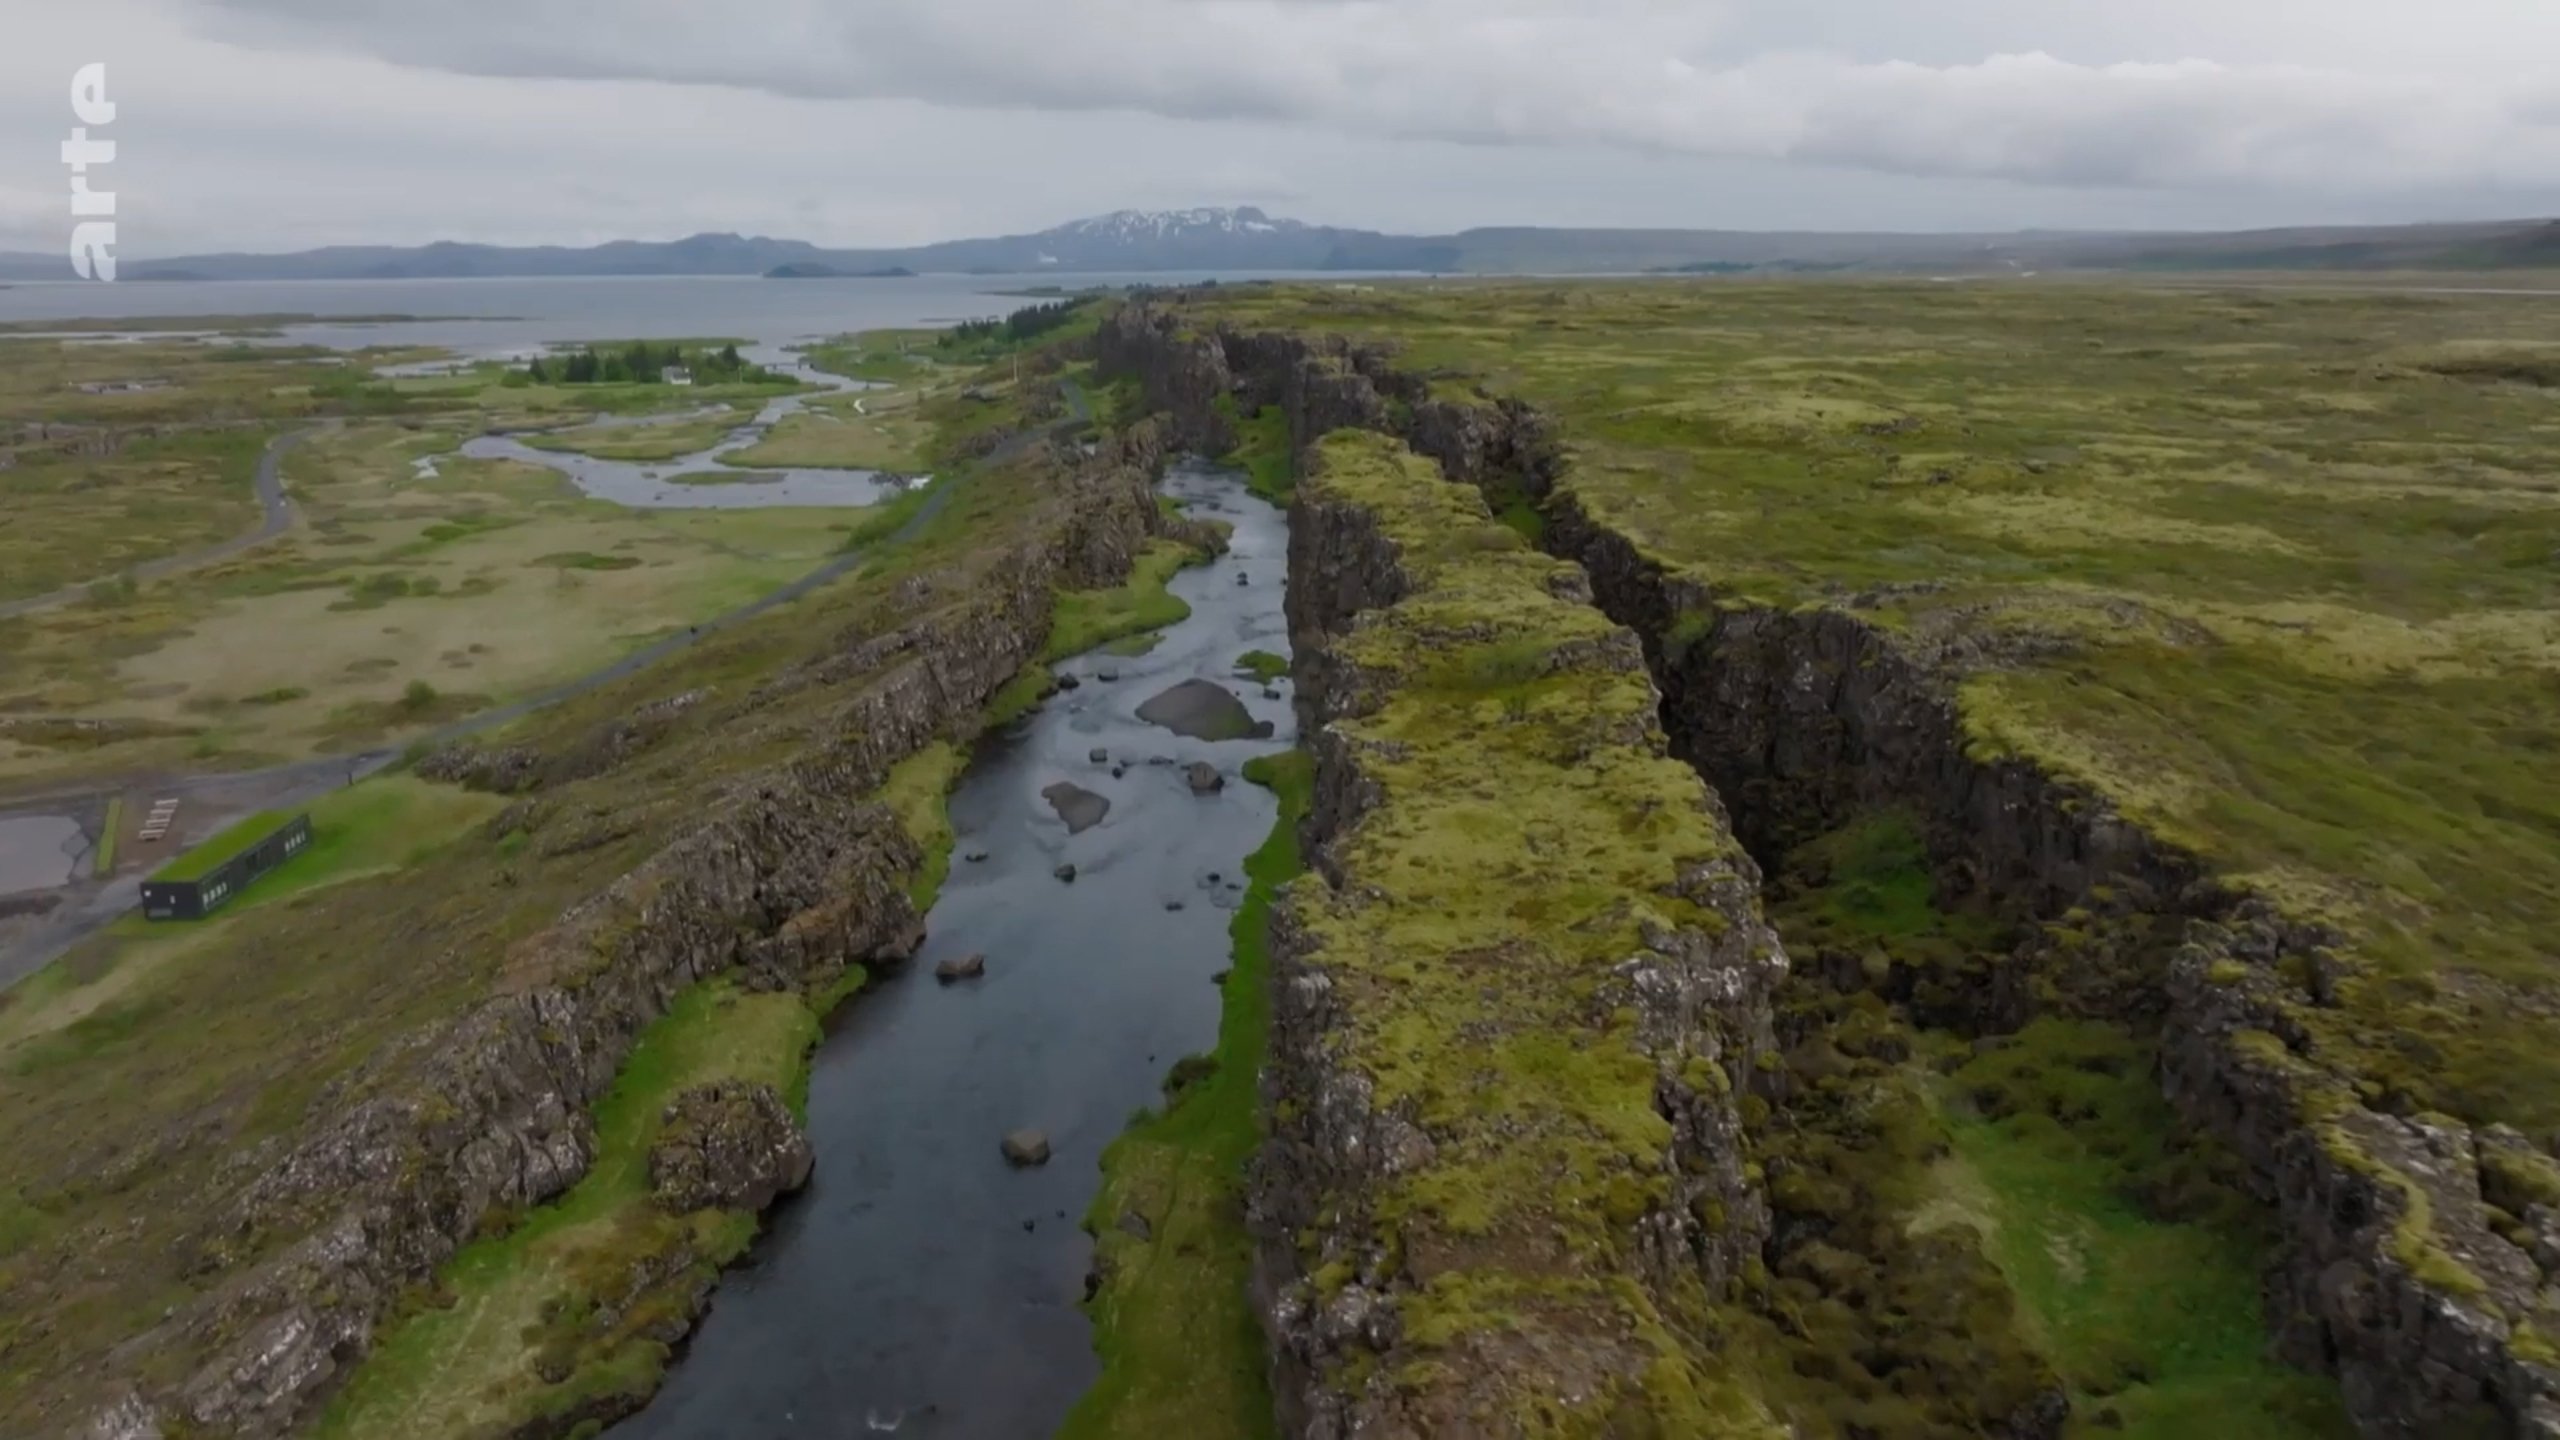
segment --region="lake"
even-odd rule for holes
[[[1043,285],[1082,287],[1284,278],[1257,272],[921,277],[902,279],[766,280],[758,277],[676,276],[189,282],[17,282],[0,291],[0,323],[258,314],[365,315],[399,314],[421,317],[411,323],[296,325],[285,332],[292,341],[342,348],[399,344],[439,345],[467,354],[505,354],[556,341],[730,337],[767,344],[870,329],[939,326],[1008,313],[1037,299],[1001,293]]]

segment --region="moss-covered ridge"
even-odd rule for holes
[[[2516,926],[2550,869],[2509,854],[2542,784],[2519,773],[2478,809],[2504,848],[2461,844],[2481,828],[2438,806],[2406,833],[2433,891],[2403,861],[2344,888],[2362,900],[2317,925],[2222,876],[2266,863],[2265,834],[2164,827],[2156,793],[2245,723],[2249,774],[2292,796],[2370,761],[2394,769],[2376,788],[2408,797],[2400,773],[2445,742],[2414,730],[2383,737],[2355,716],[2426,713],[2407,674],[2378,688],[2330,685],[2315,715],[2282,683],[2216,694],[2264,657],[2232,614],[2193,602],[2194,579],[2253,598],[2292,635],[2321,633],[2330,619],[2276,594],[2300,572],[2262,563],[2195,569],[2192,546],[2247,538],[2170,524],[2189,508],[2252,494],[2222,469],[2199,492],[2132,491],[2160,512],[2038,538],[2104,570],[2068,585],[2019,560],[2014,532],[1991,548],[1928,521],[1929,497],[1967,499],[2002,525],[2040,510],[1939,488],[1997,477],[2016,490],[2081,457],[2015,417],[1960,439],[2017,448],[1996,466],[1899,467],[1950,435],[1940,411],[1820,395],[1782,413],[1749,413],[1769,383],[1840,392],[1873,384],[1843,372],[1721,354],[1739,336],[1724,301],[1652,287],[1548,287],[1527,295],[1386,290],[1353,303],[1281,288],[1127,310],[1105,326],[1102,352],[1198,432],[1234,432],[1179,408],[1202,389],[1280,408],[1293,445],[1345,424],[1398,435],[1507,507],[1525,495],[1543,545],[1584,562],[1603,609],[1644,636],[1670,703],[1663,720],[1768,855],[1880,805],[1917,805],[1941,868],[2040,921],[2014,955],[1984,971],[1961,1022],[1997,1032],[2044,1013],[2146,1016],[2172,1010],[2161,1066],[2173,1099],[2247,1157],[2251,1187],[2279,1211],[2287,1239],[2268,1317],[2288,1358],[2338,1370],[2361,1423],[2397,1434],[2459,1409],[2560,1433],[2560,1377],[2541,1300],[2556,1255],[2535,1185],[2550,1159],[2496,1120],[2542,1115],[2555,1103],[2544,984],[2514,962]],[[2354,547],[2441,512],[2451,479],[2389,473],[2370,499],[2325,492],[2308,541]],[[2020,726],[2016,699],[2039,684],[2080,708],[2157,709],[2169,743],[2120,752],[2073,747],[2072,725]],[[2420,526],[2395,561],[2320,570],[2314,580],[2463,581],[2456,603],[2498,579],[2439,554],[2435,539],[2482,534],[2469,511],[2452,530]],[[2455,685],[2434,728],[2460,734],[2532,707],[2531,652],[2495,698]],[[2391,834],[2248,795],[2219,811],[2336,834]],[[2268,311],[2335,307],[2203,298],[2196,324],[2258,326]],[[2144,658],[2207,641],[2213,665],[2184,690]],[[2132,328],[2163,342],[2185,323],[2157,294],[2126,303]],[[2297,720],[2324,746],[2336,731],[2364,733],[2367,747],[2271,757]],[[1839,325],[1841,309],[1804,286],[1775,301],[1810,325]],[[1968,364],[1987,365],[2048,352],[1969,337]],[[2198,921],[2192,951],[2170,966],[2150,935]],[[2412,916],[2477,945],[2411,951]],[[2405,437],[2356,420],[2350,439],[2405,457]],[[2046,302],[2064,327],[2099,327],[2085,301]],[[1462,393],[1456,373],[1495,377],[1517,400]],[[1902,318],[1966,303],[1882,295]],[[2426,391],[2467,424],[2498,407]],[[2533,496],[2514,492],[2474,508],[2540,515]],[[2268,411],[2329,398],[2300,390],[2249,404]],[[2212,704],[2145,707],[2141,697],[2194,691]],[[2462,765],[2445,792],[2458,796],[2491,766]],[[2454,883],[2495,851],[2494,884]],[[2508,723],[2484,755],[2540,733]],[[2486,895],[2477,908],[2445,904],[2457,889]],[[2102,471],[2140,450],[2109,444]],[[2088,549],[2102,531],[2132,549]]]
[[[1767,990],[1785,963],[1751,896],[1756,877],[1692,771],[1667,756],[1637,642],[1590,606],[1578,571],[1533,551],[1489,516],[1480,497],[1383,435],[1348,431],[1322,440],[1293,510],[1291,607],[1317,792],[1307,834],[1313,868],[1275,911],[1271,1140],[1257,1168],[1255,1210],[1284,1429],[1509,1435],[1776,1433],[1749,1376],[1718,1350],[1717,1303],[1753,1258],[1766,1210],[1741,1155],[1736,1101],[1767,1046]]]

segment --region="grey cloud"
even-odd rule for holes
[[[317,45],[473,75],[660,80],[818,98],[900,98],[961,107],[1142,112],[1177,120],[1270,122],[1388,138],[1493,145],[1583,144],[1671,154],[1822,163],[1888,173],[2107,186],[2288,186],[2369,194],[2470,184],[2560,181],[2560,138],[2551,89],[2520,73],[2399,74],[2383,68],[2395,4],[2385,12],[2337,0],[2303,46],[2328,58],[2322,65],[2182,57],[2175,24],[2153,31],[2138,58],[2066,59],[2033,47],[1932,64],[1777,47],[1906,10],[1831,4],[1832,25],[1772,17],[1827,8],[1615,0],[767,0],[752,18],[682,0],[626,0],[601,21],[584,0],[200,0],[213,31],[265,43]],[[2132,46],[2140,22],[2040,31],[2018,6],[1977,1],[1952,6],[1955,32],[2031,44],[2035,36]],[[2266,49],[2265,29],[2211,18],[2251,7],[2165,0],[2161,13],[2246,51]],[[2451,9],[2508,15],[2549,35],[2532,10],[2497,0],[2447,0]],[[2430,51],[2474,67],[2496,56],[2472,42]]]

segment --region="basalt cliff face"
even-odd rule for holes
[[[1642,639],[1672,744],[1730,806],[1734,829],[1764,862],[1864,808],[1886,803],[1920,813],[1943,890],[1984,893],[2037,918],[2072,917],[2070,946],[2044,933],[1958,986],[1898,975],[1884,983],[1931,1023],[1974,1034],[2004,1034],[2051,1004],[2160,1026],[2163,1088],[2186,1116],[2236,1148],[2283,1238],[2265,1283],[2269,1322],[2287,1359],[2336,1374],[2358,1427],[2371,1436],[2433,1436],[2454,1415],[2488,1416],[2511,1434],[2560,1436],[2560,1353],[2533,1328],[2560,1271],[2560,1168],[2513,1131],[2373,1108],[2349,1057],[2322,1054],[2300,1017],[2322,1005],[2339,937],[2220,884],[2203,864],[2123,820],[2105,799],[2023,760],[1970,754],[1955,696],[1966,668],[1999,660],[1974,635],[1895,635],[1846,607],[1793,611],[1755,606],[1656,561],[1581,503],[1551,426],[1532,408],[1492,398],[1453,402],[1378,347],[1287,333],[1237,333],[1177,303],[1126,306],[1104,327],[1099,352],[1111,373],[1136,377],[1190,445],[1233,444],[1232,415],[1277,405],[1299,455],[1339,427],[1397,436],[1455,480],[1539,505],[1549,552],[1580,562],[1599,607]],[[1394,591],[1392,558],[1370,537],[1347,532],[1293,575],[1293,597],[1321,613]],[[1320,1091],[1276,1056],[1286,1093],[1302,1105]],[[1335,782],[1335,810],[1357,809],[1364,791],[1356,777]],[[1320,658],[1301,661],[1301,684],[1322,693],[1330,684]]]
[[[691,818],[668,843],[538,933],[508,943],[500,989],[461,1014],[428,1024],[365,1071],[330,1085],[299,1132],[235,1159],[226,1175],[226,1235],[301,1237],[236,1261],[209,1239],[205,1267],[230,1274],[116,1355],[124,1382],[120,1399],[63,1430],[107,1440],[291,1434],[367,1348],[405,1288],[425,1283],[470,1238],[570,1189],[594,1160],[592,1112],[640,1035],[691,984],[726,976],[751,989],[825,991],[853,964],[900,964],[922,941],[922,923],[905,892],[923,857],[893,814],[871,798],[895,762],[938,740],[972,737],[987,699],[1042,652],[1057,589],[1118,583],[1148,539],[1165,527],[1151,488],[1164,448],[1147,426],[1095,456],[1045,455],[1049,483],[1038,505],[1003,525],[999,552],[953,589],[928,576],[905,582],[908,624],[834,634],[806,659],[733,698],[691,691],[557,744],[433,756],[420,771],[522,796],[490,828],[523,833],[534,847],[602,846],[632,828],[577,783],[646,766],[650,804],[684,788],[682,757],[663,752],[688,710],[741,727],[786,696],[826,696],[801,754],[681,800]],[[766,1134],[751,1143],[697,1145],[681,1160],[694,1190],[766,1197],[792,1182],[792,1138]],[[754,1176],[710,1174],[725,1155],[760,1169]]]
[[[1770,1044],[1770,993],[1787,962],[1755,903],[1756,873],[1694,775],[1669,757],[1636,637],[1596,613],[1579,570],[1531,551],[1425,461],[1374,436],[1330,441],[1292,508],[1290,621],[1315,797],[1301,836],[1311,870],[1273,911],[1273,1033],[1265,1084],[1272,1129],[1251,1186],[1259,1303],[1274,1347],[1277,1401],[1287,1433],[1323,1437],[1545,1433],[1556,1424],[1619,1431],[1639,1415],[1679,1433],[1778,1434],[1749,1384],[1714,1353],[1717,1314],[1766,1233],[1769,1211],[1741,1144],[1741,1103]]]

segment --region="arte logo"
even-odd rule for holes
[[[91,166],[112,163],[117,153],[115,140],[91,137],[91,128],[111,125],[117,110],[106,94],[106,66],[100,61],[80,67],[71,79],[70,96],[75,118],[80,122],[61,145],[61,161],[69,168],[72,214],[77,220],[70,237],[69,254],[74,269],[82,278],[113,282],[116,275],[115,247],[117,234],[115,220],[82,217],[113,217],[117,211],[114,191],[92,188],[87,174]]]

